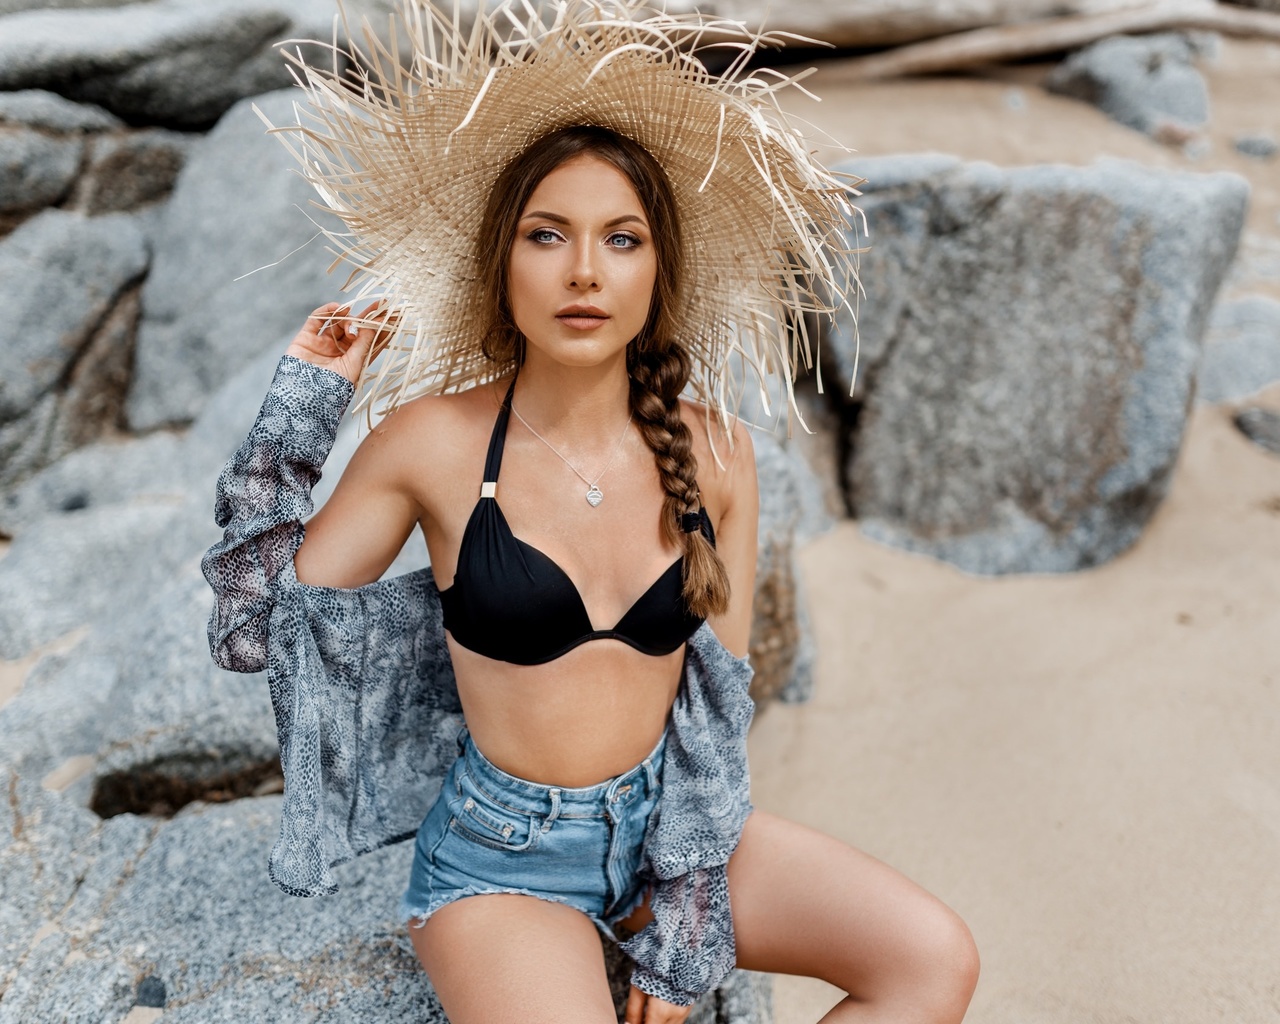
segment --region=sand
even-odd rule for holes
[[[984,1024],[1051,1022],[1259,1022],[1280,1020],[1280,463],[1235,431],[1225,406],[1197,408],[1189,427],[1170,493],[1136,547],[1103,567],[1070,575],[975,579],[941,563],[875,545],[848,520],[804,550],[802,558],[819,651],[815,696],[806,706],[762,706],[749,741],[755,805],[834,834],[897,867],[955,908],[969,922],[983,958],[983,973],[967,1021]],[[944,79],[837,87],[838,65],[808,81],[825,99],[821,119],[810,104],[792,107],[866,154],[932,149],[1007,165],[1054,161],[1086,164],[1099,152],[1164,166],[1245,173],[1255,186],[1249,226],[1255,244],[1280,243],[1280,158],[1268,164],[1237,155],[1229,143],[1236,133],[1268,131],[1280,139],[1280,46],[1227,41],[1211,79],[1214,113],[1210,154],[1195,160],[1111,123],[1088,107],[1036,91],[1042,67],[1001,72],[1000,80]],[[776,988],[777,1024],[815,1022],[843,993],[821,981],[779,975]],[[1235,289],[1280,297],[1279,281],[1233,280]],[[1280,386],[1253,400],[1280,410]]]

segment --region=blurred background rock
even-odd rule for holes
[[[209,659],[203,628],[211,600],[197,558],[217,536],[211,504],[215,475],[250,427],[279,355],[306,312],[339,293],[307,190],[253,108],[283,124],[295,99],[279,41],[337,37],[331,0],[0,1],[0,282],[8,301],[0,342],[0,761],[10,798],[0,812],[0,1021],[444,1020],[391,909],[407,871],[407,843],[345,866],[340,895],[317,903],[286,898],[268,883],[264,866],[278,818],[278,753],[265,679],[222,672]],[[984,577],[1068,573],[1112,562],[1145,537],[1186,461],[1188,427],[1234,445],[1273,537],[1280,505],[1280,186],[1280,4],[1125,0],[724,2],[670,4],[807,35],[839,49],[792,47],[765,56],[784,71],[815,64],[820,106],[795,93],[785,104],[860,153],[841,166],[867,179],[848,241],[865,246],[858,315],[820,324],[823,363],[795,384],[808,433],[748,390],[761,483],[760,567],[752,643],[755,801],[836,832],[813,780],[846,778],[849,765],[893,775],[902,758],[875,752],[869,630],[891,603],[863,578],[885,557],[886,575],[978,607]],[[824,988],[740,971],[696,1008],[691,1022],[813,1020],[834,1000]],[[861,752],[799,756],[768,708],[777,700]],[[993,974],[1010,1001],[977,999],[973,1020],[1014,1021],[1044,993],[997,958]],[[987,849],[959,867],[919,855],[919,875],[944,896],[990,863]],[[346,423],[316,496],[323,502],[361,436]],[[850,796],[848,841],[874,846],[876,811]],[[1264,1019],[1247,970],[1232,992],[1242,1020]],[[1078,1019],[1064,981],[1035,1020]],[[1275,830],[1280,791],[1240,782]],[[1272,631],[1248,670],[1280,679]],[[362,0],[347,9],[384,27],[391,0]],[[1098,1019],[1120,1019],[1135,990],[1109,993]],[[932,845],[913,836],[883,853],[895,865]],[[1280,567],[1274,540],[1250,551],[1258,574]],[[388,573],[424,565],[424,545],[413,539]],[[626,965],[609,951],[616,998],[625,1000]],[[832,718],[822,701],[857,693],[858,704]],[[926,565],[865,543],[938,559]]]

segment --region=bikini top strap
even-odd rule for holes
[[[496,497],[496,487],[502,459],[516,378],[514,376],[507,391],[495,421],[488,448],[480,497]]]

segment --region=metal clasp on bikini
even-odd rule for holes
[[[484,481],[481,486],[480,495],[481,498],[495,498],[497,481]]]

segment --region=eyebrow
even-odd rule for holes
[[[532,211],[522,217],[521,221],[535,218],[549,220],[556,223],[567,225],[571,223],[569,219],[559,214],[547,211]],[[644,225],[644,221],[641,217],[631,214],[626,214],[608,221],[604,226],[606,228],[629,222],[634,222]]]

